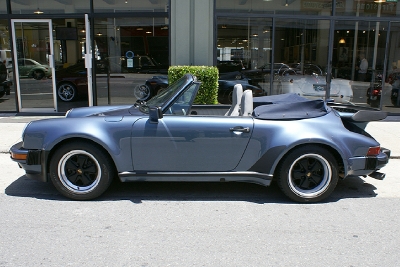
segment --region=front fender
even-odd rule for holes
[[[23,141],[23,145],[25,149],[33,149],[45,151],[47,155],[52,152],[55,147],[59,144],[76,138],[89,140],[103,147],[109,154],[113,160],[118,171],[122,170],[129,171],[133,169],[130,147],[131,126],[134,122],[130,120],[115,119],[107,122],[104,117],[92,117],[90,118],[70,118],[50,119],[31,122],[25,130]]]

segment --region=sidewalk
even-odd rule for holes
[[[382,146],[391,150],[391,158],[400,158],[400,117],[393,117],[389,116],[388,118],[382,121],[375,122],[371,122],[366,126],[366,131],[372,135]],[[22,131],[26,123],[33,120],[49,118],[62,117],[64,116],[15,116],[15,114],[4,114],[0,114],[0,153],[8,153],[10,147],[14,144],[22,140],[21,137]]]

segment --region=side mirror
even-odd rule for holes
[[[149,119],[150,123],[158,123],[159,119],[162,119],[163,117],[162,111],[161,107],[150,107],[149,110]]]

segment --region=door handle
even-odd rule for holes
[[[229,131],[238,132],[243,132],[248,133],[250,132],[250,128],[248,127],[237,126],[229,129],[231,130]]]

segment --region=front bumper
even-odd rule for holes
[[[385,148],[381,148],[379,155],[375,156],[358,157],[350,158],[348,167],[349,165],[347,176],[365,176],[375,172],[379,170],[385,166],[389,161],[390,156],[391,152],[390,150]]]
[[[42,150],[28,150],[23,147],[23,141],[13,145],[10,149],[10,156],[11,160],[17,162],[20,167],[25,170],[26,176],[29,178],[45,182],[47,181],[47,176],[45,160],[44,154]]]

